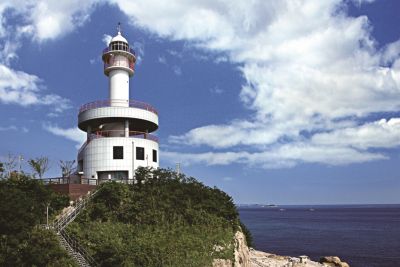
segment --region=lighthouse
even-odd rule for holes
[[[109,99],[96,101],[81,105],[78,116],[78,128],[87,133],[86,141],[78,151],[78,172],[84,178],[95,179],[99,182],[107,180],[133,181],[135,170],[139,167],[148,167],[159,168],[159,151],[158,138],[151,133],[158,129],[158,114],[155,108],[146,103],[130,99],[130,91],[129,80],[134,75],[136,58],[134,50],[130,48],[128,41],[124,38],[119,25],[117,35],[112,38],[108,47],[103,50],[102,59],[104,63],[104,74],[109,78]]]

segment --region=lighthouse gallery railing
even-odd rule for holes
[[[87,103],[81,106],[79,110],[79,113],[83,112],[87,110],[104,107],[111,107],[112,101],[116,101],[115,100],[111,100],[107,99],[109,100],[99,100]],[[155,114],[158,114],[157,110],[149,104],[142,102],[134,100],[125,100],[129,103],[129,107],[141,109],[149,111]]]

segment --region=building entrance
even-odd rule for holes
[[[113,180],[117,181],[126,180],[128,179],[128,171],[98,171],[97,173],[99,182],[104,181],[109,181]]]

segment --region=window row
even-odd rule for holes
[[[123,146],[114,146],[113,149],[113,159],[123,159]],[[136,160],[145,160],[145,148],[143,147],[136,147]],[[157,150],[153,149],[152,152],[152,158],[153,162],[157,162]]]
[[[118,42],[112,42],[110,45],[110,50],[120,50],[129,52],[129,47],[126,43],[117,41]]]

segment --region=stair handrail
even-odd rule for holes
[[[89,201],[96,195],[99,189],[97,189],[76,201],[74,206],[72,206],[72,211],[62,215],[56,220],[51,224],[50,229],[53,229],[60,237],[60,241],[63,239],[69,247],[69,250],[66,246],[62,241],[61,243],[71,255],[75,260],[76,262],[82,266],[98,266],[94,259],[90,255],[81,245],[80,247],[78,240],[67,234],[68,233],[64,230],[66,226],[74,220],[80,212],[80,211],[84,209]],[[82,260],[85,263],[80,264]],[[73,251],[69,251],[70,248]]]
[[[73,210],[69,212],[64,215],[61,215],[58,219],[53,222],[52,226],[57,232],[63,229],[76,218],[80,211],[84,209],[89,201],[97,194],[98,190],[98,189],[92,192],[88,195],[84,197],[77,201],[73,207]]]
[[[97,262],[94,259],[81,245],[80,247],[78,240],[77,240],[72,236],[68,235],[66,231],[63,228],[59,233],[73,250],[81,255],[85,261],[87,261],[90,266],[98,266]],[[74,258],[77,258],[75,255]]]

